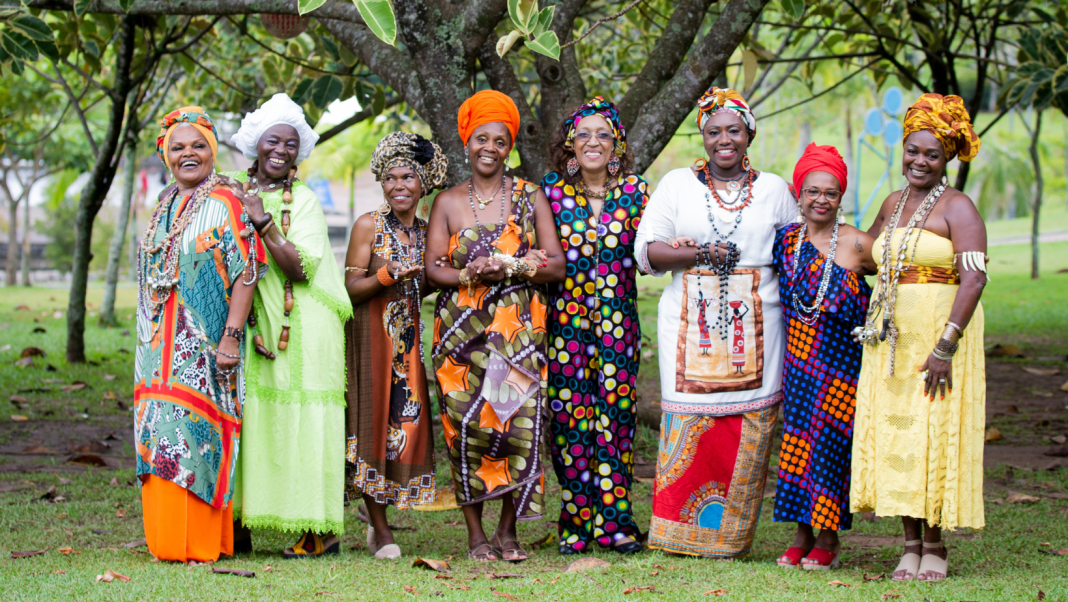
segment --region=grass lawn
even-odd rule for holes
[[[120,327],[99,329],[91,318],[87,336],[89,364],[74,367],[64,362],[65,321],[54,313],[66,310],[66,293],[62,288],[0,289],[0,395],[25,397],[24,408],[5,402],[0,407],[0,551],[48,550],[34,557],[0,560],[0,583],[6,600],[141,600],[171,597],[204,600],[378,600],[434,597],[446,600],[544,600],[718,599],[717,589],[729,600],[940,601],[1040,600],[1068,601],[1068,558],[1042,552],[1068,546],[1068,470],[1025,470],[996,466],[986,470],[987,529],[949,534],[951,579],[941,584],[894,584],[888,578],[900,554],[900,523],[858,519],[844,537],[844,568],[828,573],[780,570],[773,562],[791,540],[793,525],[771,522],[772,500],[766,501],[751,555],[734,563],[672,557],[654,551],[625,559],[607,551],[591,554],[612,566],[583,572],[563,572],[570,560],[556,555],[554,543],[531,553],[532,559],[521,565],[479,565],[465,559],[466,536],[460,511],[391,513],[405,558],[395,562],[374,561],[363,546],[363,525],[349,506],[341,556],[307,561],[283,561],[279,552],[296,538],[273,532],[255,532],[256,553],[218,562],[215,567],[255,571],[255,579],[212,573],[212,567],[152,563],[144,546],[125,547],[143,538],[140,499],[132,468],[131,425],[132,320],[133,288],[120,290]],[[986,291],[987,343],[1015,343],[1027,353],[1063,370],[1068,328],[1068,275],[1056,271],[1068,266],[1068,243],[1043,244],[1045,270],[1040,281],[1030,281],[1026,245],[995,248],[991,283]],[[640,304],[646,339],[640,388],[648,394],[657,389],[655,305],[666,279],[642,278]],[[74,448],[111,434],[107,468],[87,468],[66,463]],[[632,495],[640,526],[648,526],[652,483],[637,482]],[[532,543],[555,531],[553,516],[519,525],[521,540]],[[656,433],[642,427],[635,446],[645,462],[656,461]],[[1036,429],[1051,433],[1067,424],[1068,411],[1057,419],[1004,429],[1007,435]],[[411,566],[416,556],[450,561],[452,571],[441,575]],[[48,354],[26,369],[13,366],[23,347],[37,346]],[[1033,504],[1006,503],[1009,490],[1029,493],[1041,499]],[[131,577],[129,582],[95,583],[95,577],[109,570]],[[550,470],[548,508],[559,507],[559,488]],[[437,440],[442,485],[449,473]],[[493,524],[498,506],[487,507],[486,525]],[[52,453],[29,453],[32,446],[52,446]],[[102,291],[95,287],[88,296],[96,308]],[[1059,391],[1055,399],[1060,409],[1068,399]],[[29,422],[13,422],[12,415],[27,415]],[[79,380],[87,387],[65,390]]]

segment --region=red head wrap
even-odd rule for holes
[[[480,126],[487,123],[501,122],[510,130],[513,147],[520,123],[520,117],[519,112],[514,102],[509,96],[494,90],[483,90],[468,98],[460,107],[458,114],[458,131],[463,143],[467,144],[473,132]]]
[[[793,190],[796,197],[800,198],[800,192],[807,175],[814,171],[823,171],[836,177],[840,185],[842,194],[847,188],[847,166],[837,149],[832,145],[819,146],[811,142],[806,148],[802,156],[798,161],[793,172]]]

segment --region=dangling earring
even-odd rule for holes
[[[742,166],[743,170],[748,171],[751,169],[751,164],[750,159],[749,159],[747,154],[743,155],[742,164]]]
[[[566,164],[566,168],[568,175],[574,177],[579,171],[579,165],[576,158],[574,156],[568,160]]]
[[[940,181],[940,182],[943,187],[948,186],[948,178],[944,173]]]
[[[170,171],[170,182],[174,183],[176,179],[175,178],[173,171]]]
[[[843,210],[842,210],[841,206],[839,206],[838,211],[837,221],[839,225],[843,225],[847,222],[846,221]]]
[[[607,164],[607,168],[610,175],[614,177],[618,174],[621,164],[620,158],[614,155],[610,159]]]
[[[390,205],[384,199],[383,202],[377,209],[377,212],[382,216],[388,215],[392,210]]]
[[[795,223],[804,223],[805,219],[802,211],[802,207],[799,201],[797,205],[798,210],[798,214],[795,219]]]
[[[465,154],[465,164],[469,164],[469,152],[467,147],[466,144],[464,148]]]

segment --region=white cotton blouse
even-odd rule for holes
[[[762,171],[754,184],[752,204],[744,209],[741,222],[731,234],[737,212],[726,211],[706,196],[707,188],[688,167],[671,171],[661,179],[648,203],[637,232],[635,254],[642,272],[663,277],[648,263],[647,248],[649,243],[687,235],[699,244],[720,239],[709,219],[709,205],[717,221],[716,228],[738,246],[741,258],[728,283],[727,338],[722,340],[716,324],[719,314],[719,278],[707,270],[690,269],[673,271],[671,284],[664,289],[658,307],[658,347],[663,411],[682,414],[729,415],[755,411],[780,402],[785,333],[781,313],[777,272],[773,268],[773,246],[777,229],[797,218],[797,203],[786,182],[778,175]],[[727,205],[737,194],[721,195]],[[705,307],[702,320],[697,320],[701,307]]]

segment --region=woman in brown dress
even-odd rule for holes
[[[377,559],[394,559],[401,555],[386,518],[386,507],[391,504],[401,509],[434,501],[435,477],[428,391],[421,344],[420,302],[429,289],[423,270],[427,223],[416,215],[419,203],[426,193],[445,184],[447,161],[439,146],[414,133],[392,132],[379,143],[371,159],[371,170],[382,184],[385,202],[377,209],[358,218],[353,227],[346,259],[346,286],[354,308],[354,318],[346,324],[347,399],[347,487],[352,498],[362,494],[370,518],[366,545]]]

